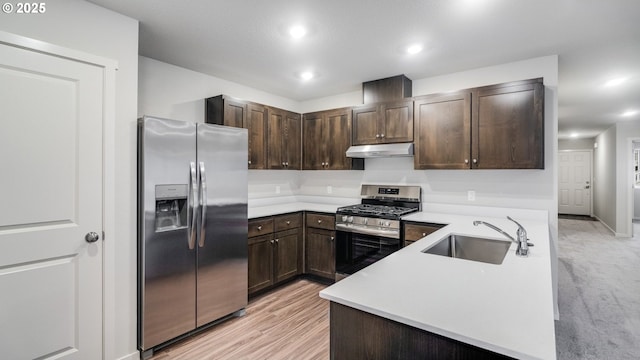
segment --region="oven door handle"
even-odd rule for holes
[[[336,230],[354,233],[358,233],[363,234],[399,239],[400,238],[399,234],[399,230],[391,230],[373,229],[337,223],[335,224]]]

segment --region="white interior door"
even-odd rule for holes
[[[589,151],[560,151],[558,156],[559,162],[559,172],[558,176],[559,180],[558,209],[558,213],[562,214],[585,215],[591,215],[591,171],[592,153]]]
[[[0,175],[0,359],[97,359],[102,357],[102,251],[102,239],[92,243],[85,241],[85,234],[94,232],[102,236],[103,189],[102,134],[104,68],[23,48],[0,44]]]

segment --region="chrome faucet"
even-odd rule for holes
[[[502,234],[508,238],[512,241],[517,243],[518,245],[516,252],[516,255],[523,257],[528,257],[529,246],[533,246],[533,244],[527,242],[527,234],[525,228],[519,223],[507,215],[507,218],[515,223],[518,227],[516,234],[517,239],[516,239],[501,229],[494,225],[486,222],[477,220],[473,222],[474,226],[477,226],[481,224],[485,225],[490,228]]]

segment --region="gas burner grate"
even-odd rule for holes
[[[337,213],[342,215],[365,216],[394,219],[400,218],[402,216],[418,210],[415,208],[410,208],[382,205],[362,204],[354,205],[338,208]]]

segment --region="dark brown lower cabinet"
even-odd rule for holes
[[[273,246],[272,241],[274,241],[273,233],[272,234],[249,238],[248,249],[248,293],[251,294],[257,291],[268,287],[273,284]]]
[[[306,239],[306,273],[330,279],[335,279],[335,257],[334,253],[335,245],[335,231],[312,228],[307,228]]]
[[[302,273],[302,217],[299,213],[253,220],[249,221],[249,235],[256,234],[263,232],[269,232],[265,234],[248,238],[248,291],[249,295],[294,277]]]
[[[401,360],[428,359],[441,360],[445,359],[456,360],[510,359],[510,357],[426,331],[403,324],[333,302],[330,302],[330,356],[331,360],[362,359],[388,359]]]
[[[306,262],[305,273],[325,278],[333,281],[335,277],[335,215],[316,213],[306,213],[306,234],[305,241],[306,247],[305,251],[306,255]]]
[[[279,232],[274,234],[274,255],[275,259],[274,264],[274,283],[278,283],[296,276],[301,273],[301,258],[300,256],[302,244],[301,228]]]
[[[444,224],[423,223],[411,222],[403,222],[403,233],[404,245],[402,246],[407,246],[416,241],[421,239],[445,226]]]

